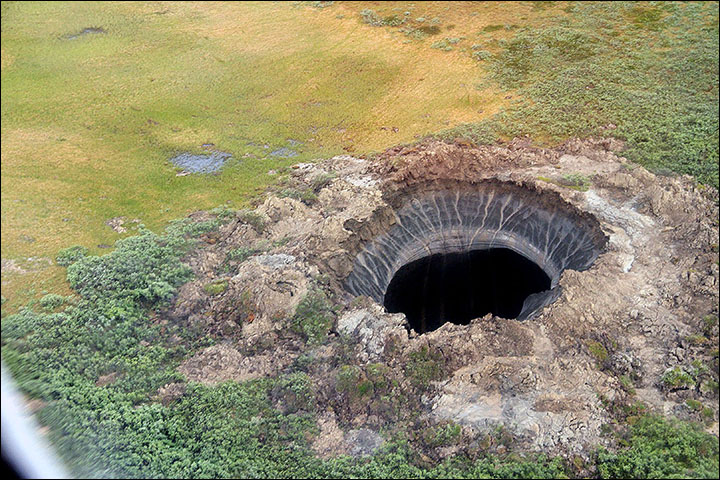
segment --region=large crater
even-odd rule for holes
[[[328,441],[339,428],[396,431],[411,424],[416,439],[438,422],[452,421],[471,428],[475,442],[502,426],[512,433],[514,444],[538,452],[585,455],[606,442],[602,426],[614,422],[613,412],[642,401],[654,412],[686,411],[689,398],[717,408],[717,393],[700,388],[668,389],[663,379],[670,372],[693,372],[695,360],[713,366],[712,346],[717,344],[717,324],[710,330],[704,318],[716,318],[718,301],[717,226],[717,191],[700,188],[690,178],[657,176],[611,153],[614,143],[601,140],[572,141],[551,150],[536,148],[521,139],[512,143],[474,147],[433,141],[390,149],[375,160],[341,156],[291,169],[276,194],[270,194],[253,211],[240,211],[222,230],[199,237],[206,245],[187,259],[197,278],[183,286],[165,317],[211,334],[219,341],[185,362],[180,368],[189,380],[210,383],[274,376],[291,370],[307,372],[316,395],[320,435],[313,448],[342,447],[344,439]],[[338,390],[338,378],[351,372],[357,388],[374,385],[367,395],[359,396]],[[587,190],[572,190],[561,181],[567,174],[587,177]],[[170,384],[157,393],[171,402],[177,385]],[[446,445],[429,450],[433,458],[446,458]],[[717,382],[717,371],[710,369],[698,381]],[[688,340],[701,335],[710,341],[695,345]],[[210,295],[207,287],[220,285],[225,289]],[[390,408],[384,398],[402,399]],[[379,378],[392,390],[377,388]]]
[[[412,327],[420,333],[433,330],[447,321],[463,324],[489,313],[506,318],[526,319],[559,296],[558,280],[563,271],[568,269],[580,271],[588,269],[605,247],[606,239],[595,219],[573,208],[553,193],[541,193],[509,183],[487,181],[474,184],[455,182],[419,186],[394,196],[390,203],[394,208],[395,222],[386,230],[368,242],[357,256],[352,271],[345,281],[345,288],[354,295],[365,295],[384,305],[391,312],[405,312]]]

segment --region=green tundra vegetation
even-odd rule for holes
[[[318,459],[308,444],[316,434],[313,384],[297,365],[276,377],[210,386],[187,382],[176,366],[215,339],[183,325],[160,324],[152,313],[168,305],[181,285],[193,277],[181,260],[200,237],[236,216],[260,231],[264,226],[244,210],[215,209],[211,221],[169,221],[193,210],[224,205],[243,208],[276,177],[267,174],[296,162],[343,153],[367,154],[429,135],[487,143],[527,134],[541,145],[554,145],[572,136],[611,135],[626,141],[626,158],[663,174],[692,174],[702,184],[718,187],[718,2],[459,2],[272,2],[199,5],[190,3],[2,2],[2,357],[23,393],[42,402],[36,416],[49,430],[49,438],[74,475],[86,477],[196,477],[567,478],[589,472],[600,478],[718,478],[718,440],[695,425],[648,414],[640,407],[610,432],[615,447],[594,452],[591,463],[513,453],[463,455],[429,466],[411,436],[395,435],[374,457]],[[333,304],[320,287],[304,300],[287,325],[313,346],[333,322]],[[205,143],[234,156],[219,175],[179,175],[167,159],[180,152],[203,153]],[[441,372],[430,351],[418,351],[404,373],[417,385]],[[168,405],[157,399],[158,388],[172,382],[184,383],[188,393]],[[451,424],[428,433],[427,444],[453,442],[458,428]],[[115,233],[104,222],[118,216],[141,219],[124,233]],[[340,373],[368,377],[368,388],[376,389],[372,372],[354,372],[351,367]],[[671,372],[662,380],[673,385],[686,380],[681,372]],[[292,398],[292,408],[276,409],[273,397]],[[230,253],[228,261],[243,261],[248,251]],[[223,284],[208,284],[207,294],[222,292]],[[38,267],[37,257],[52,258],[52,266]]]
[[[216,229],[233,214],[226,210],[216,210],[217,218],[195,223],[188,220],[174,222],[161,236],[144,229],[140,235],[119,240],[111,253],[102,256],[84,255],[83,249],[71,248],[58,254],[67,264],[67,280],[77,294],[69,298],[56,296],[2,319],[2,356],[22,391],[45,404],[38,412],[39,421],[50,428],[50,439],[75,476],[88,477],[364,478],[567,478],[577,474],[577,466],[562,459],[539,456],[495,455],[457,456],[436,466],[425,466],[411,441],[401,436],[391,438],[377,455],[356,459],[345,456],[323,460],[316,457],[307,443],[318,432],[315,420],[315,392],[308,376],[299,368],[274,377],[242,382],[226,382],[213,387],[188,382],[186,394],[167,406],[155,398],[159,388],[169,383],[186,381],[175,369],[182,360],[215,340],[181,325],[153,323],[151,312],[167,305],[179,286],[191,278],[191,271],[179,261],[194,245],[199,235]],[[598,450],[593,467],[601,478],[716,478],[718,471],[718,440],[695,425],[643,414],[617,434],[622,446],[615,451]],[[330,306],[327,296],[318,289],[301,302],[289,325],[310,325],[299,332],[311,343],[319,342],[318,329],[326,328]],[[422,350],[412,357],[405,374],[414,382],[428,382],[438,369],[429,350]],[[433,445],[455,440],[460,430],[453,424],[434,430],[427,441]],[[338,390],[355,388],[360,373],[358,367],[349,366],[341,369]],[[291,408],[276,409],[271,397],[291,397]],[[369,365],[368,376],[374,378],[372,370],[383,365]]]

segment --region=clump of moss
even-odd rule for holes
[[[329,331],[333,324],[334,318],[333,306],[325,292],[319,288],[312,288],[304,298],[299,303],[292,321],[292,329],[303,335],[307,342],[311,344],[318,344],[323,342],[326,338]]]
[[[214,281],[216,282],[209,283],[203,286],[203,290],[209,295],[213,296],[218,295],[226,291],[228,286],[228,281],[226,280]]]
[[[237,213],[238,217],[241,221],[250,225],[255,229],[258,234],[262,234],[264,230],[265,226],[265,221],[262,216],[252,211],[246,210],[242,210]]]
[[[604,345],[596,341],[589,340],[585,342],[590,353],[599,365],[605,364],[603,363],[608,360],[609,354],[607,350]]]
[[[672,390],[683,389],[689,388],[695,384],[695,377],[681,367],[677,366],[670,369],[666,370],[661,379],[662,384],[664,388]]]
[[[405,367],[405,373],[410,379],[415,386],[423,388],[428,387],[431,381],[437,381],[445,375],[445,367],[443,357],[437,352],[430,350],[427,346],[423,346],[420,350],[410,353],[408,362]]]

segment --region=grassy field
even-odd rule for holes
[[[99,253],[98,244],[112,244],[119,236],[104,223],[117,215],[139,220],[152,229],[189,212],[229,202],[238,207],[273,180],[268,170],[300,161],[348,152],[359,154],[377,150],[464,122],[476,121],[499,110],[505,99],[491,88],[480,92],[474,86],[481,72],[473,59],[428,48],[430,40],[405,43],[406,35],[362,23],[355,3],[320,9],[301,4],[268,2],[221,4],[168,3],[7,3],[2,4],[2,259],[14,260],[31,272],[22,276],[9,271],[3,272],[3,296],[9,300],[5,307],[14,307],[47,290],[63,288],[62,271],[53,267],[33,271],[27,257],[51,257],[62,247],[80,243]],[[200,152],[205,142],[234,155],[235,162],[219,175],[178,176],[167,160],[180,151]],[[301,142],[293,159],[272,158],[267,153],[287,145],[289,140]],[[482,6],[489,13],[484,21],[502,21],[513,13],[497,6]],[[430,6],[449,17],[478,6]],[[68,38],[86,28],[102,28],[106,31]],[[530,11],[532,7],[518,4],[512,11]]]

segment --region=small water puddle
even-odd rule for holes
[[[270,156],[278,158],[289,158],[296,157],[299,153],[287,147],[281,147],[269,153]]]
[[[68,35],[65,37],[69,40],[73,40],[86,35],[97,34],[104,34],[108,32],[102,27],[87,27],[82,30],[74,34]]]
[[[207,154],[200,154],[182,153],[170,159],[170,162],[176,166],[182,168],[184,172],[193,173],[203,173],[205,174],[218,172],[228,160],[233,157],[230,153],[218,151],[214,151]]]
[[[296,140],[288,138],[286,142],[288,146],[278,148],[269,153],[270,156],[278,158],[292,158],[297,156],[300,154],[292,147],[299,147],[302,143]]]

